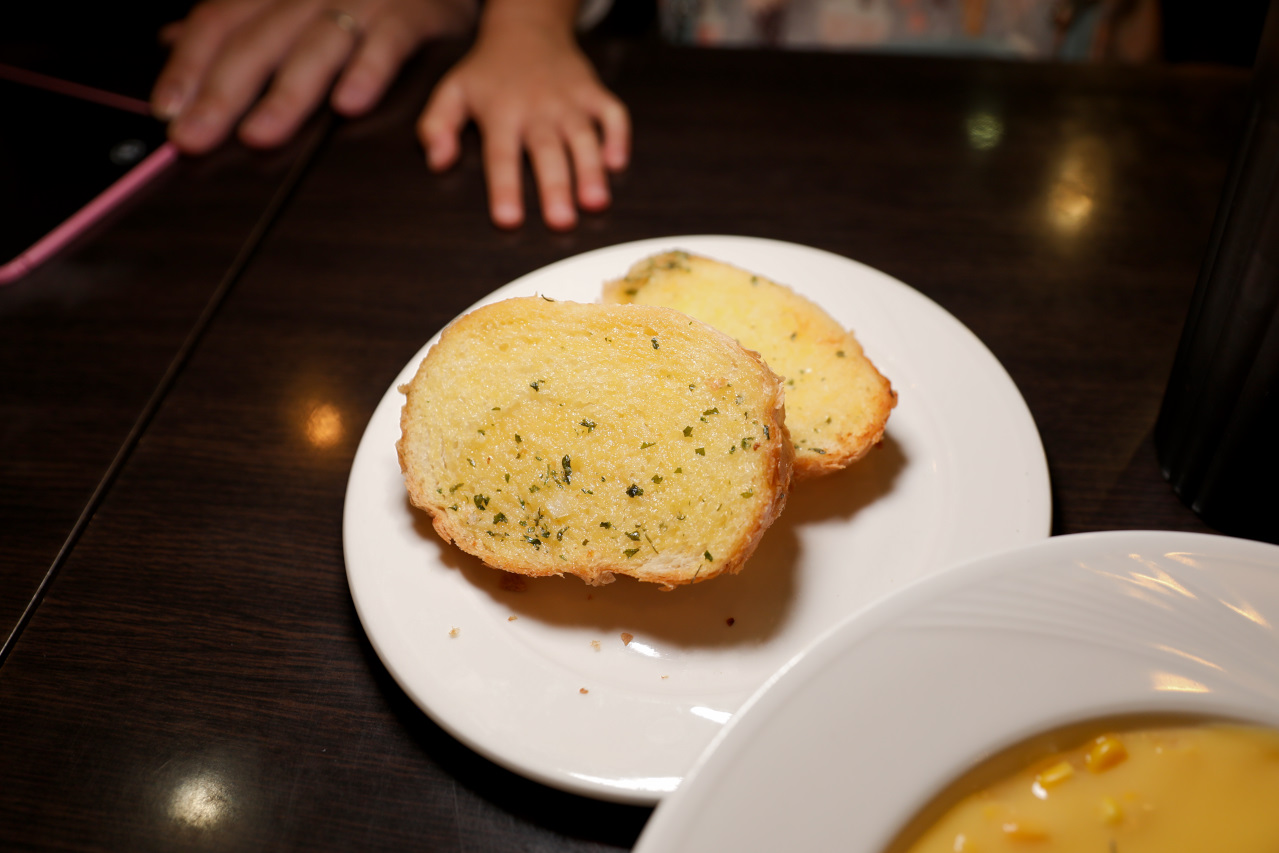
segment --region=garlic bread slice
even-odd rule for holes
[[[447,327],[406,386],[398,453],[411,501],[430,515],[438,534],[493,567],[530,576],[573,574],[592,584],[608,583],[617,573],[672,587],[739,570],[784,506],[792,477],[793,449],[785,427],[781,380],[753,353],[704,323],[670,309],[652,306],[583,304],[533,297],[511,299],[474,310]]]
[[[606,303],[630,303],[671,307],[705,322],[761,354],[769,367],[784,378],[787,425],[794,445],[797,481],[839,470],[857,461],[880,441],[897,398],[888,380],[876,369],[854,336],[818,305],[788,287],[722,262],[681,251],[670,251],[636,262],[624,278],[606,283],[603,298]]]

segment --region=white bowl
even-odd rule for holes
[[[1059,537],[980,559],[927,578],[843,622],[798,655],[753,697],[710,747],[674,794],[663,800],[638,841],[637,852],[825,850],[881,852],[915,813],[975,764],[1032,736],[1088,720],[1132,714],[1170,713],[1241,719],[1279,727],[1279,547],[1226,537],[1164,532],[1113,532]]]

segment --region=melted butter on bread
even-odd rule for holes
[[[533,297],[507,300],[466,314],[444,331],[404,390],[399,457],[412,503],[429,513],[438,533],[491,566],[526,575],[574,574],[591,583],[608,583],[619,573],[671,587],[739,570],[784,506],[791,479],[793,452],[785,426],[781,380],[753,353],[701,322],[669,309],[649,306],[589,305]]]
[[[605,284],[604,302],[658,305],[673,308],[703,321],[738,340],[744,346],[761,354],[769,367],[785,378],[787,421],[796,453],[795,474],[800,480],[842,469],[859,459],[881,440],[897,395],[865,354],[857,339],[822,308],[784,285],[719,261],[674,250],[636,262],[624,278]]]

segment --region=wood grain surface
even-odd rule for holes
[[[211,315],[228,275],[269,220],[269,208],[306,149],[304,138],[287,149],[264,156],[233,149],[201,162],[179,162],[56,257],[0,292],[0,658],[5,652],[26,607],[73,544],[89,508],[103,490],[142,427],[160,388]]]
[[[1202,68],[1117,68],[744,51],[704,52],[622,40],[592,45],[603,77],[633,110],[634,164],[615,181],[615,206],[558,235],[535,221],[509,234],[489,225],[476,137],[468,135],[461,165],[442,176],[427,172],[411,126],[434,80],[457,54],[450,47],[426,52],[372,117],[337,127],[215,315],[0,670],[0,848],[90,850],[627,850],[650,812],[555,792],[493,765],[438,729],[396,686],[368,644],[346,588],[340,526],[346,478],[365,423],[396,373],[433,333],[471,302],[519,275],[584,250],[662,234],[729,233],[790,240],[849,256],[898,277],[950,310],[989,346],[1021,389],[1040,428],[1053,479],[1054,533],[1123,528],[1206,529],[1170,492],[1155,463],[1149,437],[1246,102],[1246,73]],[[10,556],[38,567],[55,547],[244,234],[243,211],[260,208],[280,175],[275,168],[250,181],[254,161],[232,149],[179,174],[69,259],[44,271],[27,302],[0,291],[5,459],[31,457],[29,472],[6,460],[1,494],[4,605],[25,595],[11,586]]]

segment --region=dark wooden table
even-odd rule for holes
[[[616,205],[566,235],[534,223],[508,234],[489,226],[475,137],[458,169],[439,177],[426,171],[411,125],[431,85],[457,52],[442,46],[416,60],[380,111],[359,123],[315,122],[291,149],[265,157],[232,146],[177,171],[71,252],[0,296],[0,636],[14,631],[0,670],[0,848],[77,850],[266,849],[595,850],[631,847],[650,812],[571,796],[527,781],[479,757],[435,726],[393,682],[366,640],[346,588],[340,527],[346,478],[364,425],[392,378],[430,335],[477,298],[521,274],[584,250],[645,237],[693,233],[745,234],[800,242],[854,258],[902,279],[951,311],[989,346],[1017,382],[1039,426],[1052,474],[1055,534],[1118,528],[1207,530],[1162,481],[1149,438],[1234,142],[1246,111],[1246,73],[1207,68],[1120,69],[861,56],[689,51],[630,41],[594,45],[603,76],[634,111],[635,162],[615,183]]]

